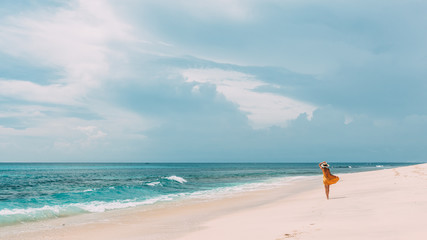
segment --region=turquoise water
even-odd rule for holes
[[[283,184],[297,177],[317,175],[322,174],[316,163],[217,163],[213,164],[190,163],[172,164],[163,163],[159,164],[129,163],[99,163],[95,164],[81,163],[0,163],[0,226],[44,219],[62,217],[93,212],[102,212],[116,209],[155,204],[159,202],[170,201],[188,198],[212,198],[240,191],[248,191]],[[333,174],[374,170],[399,166],[410,165],[406,163],[331,163]]]

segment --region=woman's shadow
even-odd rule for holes
[[[333,199],[343,199],[348,197],[345,196],[342,196],[338,197],[333,197],[329,198],[330,200]]]

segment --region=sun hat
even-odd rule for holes
[[[322,163],[321,166],[323,168],[329,168],[329,165],[325,162],[326,163]]]

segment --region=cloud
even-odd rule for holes
[[[144,2],[128,12],[141,14],[135,24],[151,30],[153,34],[179,48],[181,53],[207,59],[240,65],[271,66],[283,67],[295,72],[325,77],[340,71],[342,67],[353,66],[357,69],[369,68],[373,63],[395,69],[397,61],[399,67],[417,68],[419,72],[425,62],[424,53],[426,37],[424,23],[427,19],[420,9],[425,9],[427,5],[418,1],[408,1],[406,5],[397,0],[372,2],[366,1],[351,1],[341,2],[333,0],[321,1],[230,1],[243,12],[244,20],[238,21],[219,13],[227,11],[229,5],[217,1],[219,6],[224,5],[228,7],[212,7],[214,1],[200,1],[194,5],[192,0],[187,5],[181,1],[156,1],[156,3]],[[382,11],[386,5],[389,11]],[[394,61],[387,62],[388,57]]]
[[[22,98],[29,101],[42,101],[50,103],[67,104],[75,104],[79,98],[85,97],[90,91],[100,86],[110,72],[110,57],[120,57],[120,53],[108,46],[114,42],[130,42],[134,40],[130,32],[130,27],[116,16],[111,6],[104,1],[96,1],[74,1],[66,8],[57,8],[32,12],[17,17],[13,16],[3,19],[3,23],[0,29],[0,49],[9,55],[47,66],[55,69],[60,68],[62,73],[61,79],[51,79],[52,84],[40,85],[25,81],[1,81],[2,89],[0,93],[9,97]]]
[[[9,68],[16,72],[23,71],[20,67],[43,68],[42,75],[17,74],[25,79],[16,79],[0,78],[0,99],[2,100],[0,114],[0,145],[15,146],[13,156],[22,151],[24,158],[42,149],[47,152],[34,155],[42,159],[58,149],[69,149],[68,154],[96,152],[98,147],[131,139],[139,141],[144,138],[143,130],[148,128],[148,120],[136,114],[116,107],[108,102],[108,95],[103,88],[121,75],[119,70],[126,58],[126,46],[130,44],[137,46],[141,41],[132,36],[132,28],[115,13],[115,9],[106,1],[99,0],[91,1],[78,0],[54,7],[49,6],[33,9],[27,8],[19,14],[2,16],[0,30],[0,49],[3,59],[10,55]],[[54,153],[64,157],[63,153]],[[56,74],[45,74],[49,71]],[[40,77],[50,77],[44,80]]]
[[[95,139],[102,138],[108,135],[95,127],[97,126],[79,126],[75,129],[82,131],[81,132],[88,136],[89,139]]]
[[[153,128],[156,124],[137,114],[114,107],[98,105],[91,111],[96,113],[98,117],[85,119],[80,117],[70,109],[63,109],[58,110],[53,107],[35,106],[27,106],[13,107],[0,117],[0,147],[3,153],[2,160],[7,161],[60,161],[64,160],[75,161],[110,160],[118,161],[121,156],[130,159],[136,150],[146,149],[142,144],[146,141],[145,130]],[[14,122],[4,124],[3,119],[14,118]]]
[[[257,1],[249,0],[208,0],[204,1],[190,0],[177,0],[173,1],[139,2],[139,9],[154,8],[158,10],[162,10],[180,12],[185,12],[193,17],[205,22],[214,21],[218,21],[218,19],[225,19],[229,21],[235,21],[240,22],[252,19],[255,6]]]
[[[0,80],[0,95],[6,97],[29,101],[48,103],[71,105],[79,105],[79,97],[82,97],[82,90],[85,90],[74,84],[62,85],[64,84],[53,84],[45,86],[33,83],[29,81],[7,80]]]
[[[88,138],[79,140],[79,144],[84,147],[89,147],[94,143],[101,140],[107,136],[108,135],[104,132],[98,129],[98,127],[94,126],[79,126],[75,128],[77,129],[75,130],[81,131]],[[56,147],[60,146],[61,147],[68,146],[66,145],[70,146],[70,144],[66,142],[55,142],[54,145]]]
[[[316,107],[291,98],[271,93],[261,92],[257,92],[256,89],[267,84],[254,78],[254,76],[234,71],[229,71],[218,69],[187,69],[182,71],[183,76],[187,82],[214,84],[218,93],[222,94],[230,101],[238,105],[239,109],[247,115],[253,128],[258,129],[273,126],[286,126],[288,121],[295,119],[302,114],[306,114],[308,119],[311,119],[313,112]],[[198,88],[197,84],[193,90]]]

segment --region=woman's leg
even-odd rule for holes
[[[329,186],[331,186],[326,184],[324,185],[325,187],[325,191],[327,199],[329,200]]]

